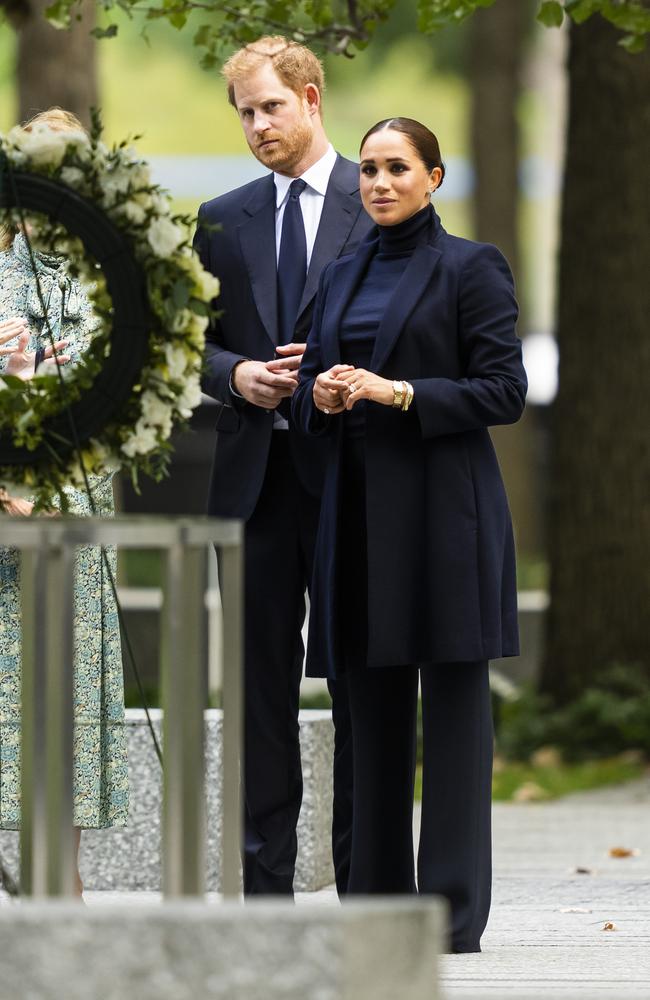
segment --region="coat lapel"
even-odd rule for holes
[[[354,256],[341,267],[341,273],[337,275],[337,281],[328,291],[327,302],[321,329],[321,354],[325,370],[340,362],[340,349],[339,332],[343,313],[357,289],[368,264],[378,245],[378,239],[373,239],[361,244]]]
[[[354,170],[354,180],[346,185],[344,177],[350,173],[344,170],[345,163],[339,155],[332,172],[325,196],[321,217],[313,249],[305,285],[298,312],[298,318],[310,304],[317,292],[320,276],[325,266],[340,255],[362,209],[358,194],[358,172]]]
[[[389,301],[378,329],[370,369],[375,372],[380,372],[397,340],[401,334],[409,317],[423,293],[432,276],[442,253],[428,242],[418,246],[414,252]]]
[[[278,343],[277,314],[277,270],[275,228],[275,186],[272,173],[260,183],[244,210],[249,217],[239,228],[239,236],[242,253],[247,266],[256,307],[268,335],[274,345]]]

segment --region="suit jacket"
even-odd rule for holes
[[[487,426],[515,422],[523,411],[527,383],[515,330],[517,309],[509,266],[496,248],[447,235],[432,209],[430,236],[415,249],[392,295],[377,332],[371,369],[387,378],[410,380],[416,393],[408,413],[379,404],[367,403],[365,436],[368,564],[369,666],[479,660],[518,654],[518,642],[514,548],[509,509],[498,465]],[[301,431],[330,441],[316,550],[308,651],[308,674],[334,677],[340,657],[337,598],[339,504],[345,500],[339,472],[342,416],[327,416],[315,408],[312,395],[315,376],[340,361],[339,322],[379,244],[376,236],[363,243],[355,255],[332,263],[324,272],[292,410]]]
[[[264,479],[274,419],[273,412],[238,400],[229,389],[232,368],[241,360],[272,360],[277,342],[277,275],[275,229],[276,201],[273,174],[269,175],[201,205],[195,244],[204,266],[221,279],[221,292],[216,304],[222,313],[207,335],[206,371],[202,384],[203,390],[220,404],[216,422],[217,438],[208,503],[209,514],[247,519],[254,510]],[[322,270],[331,260],[354,249],[373,225],[359,202],[359,165],[338,156],[330,177],[296,325],[295,342],[305,342],[311,323],[314,301]],[[288,432],[297,469],[306,488],[317,496],[320,492],[324,467],[322,450],[309,445],[290,428]],[[205,224],[221,226],[216,232],[205,228]]]

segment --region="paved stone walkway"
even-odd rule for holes
[[[480,955],[443,956],[441,961],[445,1000],[546,1000],[650,1000],[650,777],[627,785],[571,796],[556,802],[520,805],[500,803],[494,805],[494,884],[492,912]],[[87,903],[92,906],[119,902],[145,903],[161,898],[155,893],[87,893]],[[333,887],[317,893],[298,895],[298,905],[339,905]],[[636,850],[632,857],[610,858],[611,847]],[[615,928],[604,930],[608,922]]]
[[[578,794],[548,804],[494,804],[494,885],[491,918],[483,939],[483,954],[442,957],[444,997],[478,1000],[541,1000],[552,997],[556,1000],[624,1000],[650,997],[650,778],[623,786]],[[638,855],[622,858],[609,857],[611,847],[637,849]],[[604,931],[605,923],[612,923],[616,929]],[[587,869],[588,873],[577,874],[576,868]]]

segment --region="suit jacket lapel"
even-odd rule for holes
[[[389,301],[378,329],[371,364],[371,371],[380,372],[412,312],[430,280],[442,253],[429,243],[417,246]]]
[[[277,314],[277,266],[275,228],[275,213],[276,209],[275,186],[272,173],[260,182],[244,210],[249,217],[239,228],[240,247],[248,269],[255,304],[265,329],[274,345],[278,343]]]
[[[321,329],[321,355],[325,370],[340,362],[340,349],[339,332],[343,314],[361,280],[370,259],[376,251],[378,239],[363,243],[352,258],[341,267],[342,273],[338,275],[336,284],[330,286],[328,292],[326,306]]]
[[[298,312],[299,317],[309,305],[316,294],[321,273],[325,266],[332,260],[338,257],[347,240],[362,209],[360,201],[355,195],[358,190],[358,178],[356,174],[351,189],[349,183],[346,187],[343,177],[344,171],[342,158],[339,156],[332,172],[325,196],[321,217],[313,249],[305,285]]]

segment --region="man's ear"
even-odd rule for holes
[[[306,84],[304,90],[304,97],[307,102],[310,115],[320,112],[321,97],[318,88],[315,84]]]

